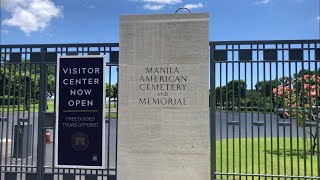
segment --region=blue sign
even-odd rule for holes
[[[57,77],[57,89],[56,116],[57,120],[56,129],[56,148],[55,150],[56,156],[55,162],[57,167],[96,168],[104,168],[105,127],[104,122],[105,86],[105,64],[104,57],[89,56],[87,57],[60,57],[58,60]]]

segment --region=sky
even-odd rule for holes
[[[319,39],[320,11],[320,0],[1,0],[1,37],[0,44],[61,43],[118,42],[119,36],[119,18],[121,15],[140,14],[160,14],[173,13],[180,7],[187,7],[193,12],[208,12],[210,17],[209,41],[238,40],[269,40],[292,39]]]
[[[179,7],[188,7],[193,13],[202,12],[209,12],[209,41],[248,40],[283,40],[306,39],[320,39],[320,0],[1,0],[1,27],[0,44],[45,44],[78,43],[110,43],[119,42],[119,16],[124,15],[147,14],[169,14],[174,13]]]

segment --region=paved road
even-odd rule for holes
[[[246,114],[244,113],[234,112],[235,113],[230,112],[229,113],[217,111],[216,114],[216,138],[219,139],[245,137],[271,137],[271,136],[275,137],[278,135],[281,137],[285,136],[290,137],[291,135],[294,137],[303,137],[304,132],[303,128],[297,126],[297,123],[295,119],[286,119],[286,120],[278,118],[274,115],[270,114],[265,115],[261,113],[259,114],[255,112],[252,115],[250,111]],[[109,164],[111,168],[115,166],[116,138],[116,120],[111,120],[110,125],[106,122],[106,134],[109,134],[108,128],[110,130],[109,157]],[[12,133],[14,127],[13,125],[17,124],[18,113],[9,113],[9,122],[0,122],[0,139],[7,138],[12,139],[13,135]],[[31,145],[33,146],[33,150],[32,157],[28,159],[28,164],[36,164],[36,160],[37,154],[36,150],[37,148],[37,139],[38,135],[37,131],[38,121],[38,113],[33,114],[31,113],[29,117],[30,123],[34,126],[31,127],[34,129],[33,134]],[[53,144],[47,144],[46,147],[45,163],[48,167],[53,165]],[[278,126],[277,122],[281,122],[284,121],[291,122],[292,125],[286,127]],[[12,161],[12,164],[21,164],[20,158],[17,162],[15,158],[7,158],[7,164]],[[263,126],[253,126],[252,123],[256,121],[264,122],[266,124]],[[240,126],[226,125],[231,121],[240,121]],[[22,165],[27,163],[26,159],[23,160]],[[51,131],[51,140],[53,137],[53,131]],[[108,146],[108,137],[106,137],[106,143]],[[19,117],[23,117],[23,113],[20,113]],[[106,147],[106,152],[108,156],[108,147]],[[2,157],[2,164],[4,164],[4,160]],[[24,117],[28,117],[26,113]]]
[[[304,129],[297,125],[297,120],[292,118],[284,119],[280,118],[273,114],[266,114],[254,112],[254,113],[249,112],[245,113],[241,112],[242,113],[236,112],[223,112],[218,111],[220,112],[216,112],[216,138],[218,139],[246,137],[277,137],[277,136],[284,137],[303,137],[304,133]],[[292,124],[288,126],[280,126],[281,122],[287,122]],[[230,124],[235,121],[237,121],[241,124],[234,126]],[[263,123],[262,126],[255,126],[258,124],[254,122],[259,122]]]

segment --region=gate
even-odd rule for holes
[[[211,179],[320,179],[319,125],[320,59],[320,40],[289,40],[287,41],[242,41],[220,42],[210,42],[210,79],[211,159]]]
[[[119,45],[116,43],[103,43],[99,44],[61,44],[39,45],[0,45],[1,53],[0,76],[0,130],[0,180],[54,180],[58,179],[69,180],[108,180],[116,179],[117,165],[117,89],[114,93],[111,91],[112,87],[117,88],[118,73],[117,71],[119,52]],[[57,56],[62,55],[105,55],[107,61],[106,70],[108,86],[106,87],[107,91],[106,107],[106,117],[105,121],[106,127],[106,169],[101,170],[95,169],[86,170],[61,168],[54,168],[54,142],[48,141],[48,138],[53,141],[55,124],[55,88]]]
[[[119,44],[102,43],[100,44],[61,44],[39,45],[0,45],[1,52],[0,81],[0,180],[47,180],[56,179],[71,180],[116,179],[117,165],[117,108],[111,98],[117,102],[117,94],[112,96],[111,85],[116,85],[118,78],[117,70],[119,54]],[[299,40],[295,41],[250,41],[210,42],[210,89],[211,179],[320,179],[319,120],[320,45],[320,40]],[[106,158],[107,166],[105,170],[54,168],[53,155],[54,143],[46,142],[46,133],[51,132],[51,139],[54,135],[55,118],[54,107],[56,59],[61,55],[105,55],[107,60],[107,92],[108,96],[106,114]]]

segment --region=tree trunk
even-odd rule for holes
[[[319,153],[319,151],[318,153],[316,147],[317,149],[317,142],[318,136],[317,138],[318,129],[317,127],[317,131],[316,129],[315,134],[312,134],[313,139],[313,143],[312,152],[311,151],[312,155],[320,154]]]

